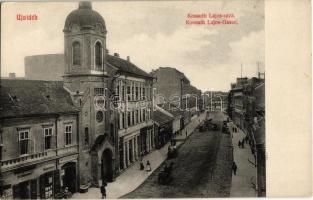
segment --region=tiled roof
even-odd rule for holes
[[[0,82],[1,86],[0,91],[0,118],[20,117],[25,116],[29,116],[50,114],[63,113],[78,112],[78,110],[73,104],[70,95],[63,87],[63,82],[55,81],[24,80],[11,80],[1,79]]]
[[[108,55],[107,56],[107,62],[113,66],[117,68],[122,72],[136,76],[151,78],[153,78],[153,76],[152,76],[132,63],[123,59],[120,58],[116,56]]]
[[[162,125],[166,123],[170,122],[174,119],[173,118],[169,116],[158,110],[157,110],[153,112],[153,118],[152,116],[153,122],[154,120],[157,124]]]

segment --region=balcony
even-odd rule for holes
[[[72,146],[67,146],[56,149],[52,149],[47,151],[36,153],[22,155],[18,157],[1,161],[1,167],[2,171],[7,171],[13,169],[17,167],[25,166],[31,164],[39,163],[48,160],[55,159],[59,156],[63,156],[67,155],[76,154],[78,153],[78,145],[70,145]]]
[[[54,150],[50,150],[48,151],[37,153],[23,155],[19,157],[11,159],[6,160],[2,160],[1,163],[2,170],[5,171],[8,169],[13,168],[17,166],[21,166],[36,162],[45,159],[50,158],[56,156],[56,151]]]

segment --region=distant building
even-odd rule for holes
[[[227,98],[228,94],[227,92],[215,91],[205,91],[203,97],[204,105],[206,108],[207,109],[211,111],[225,111],[227,110],[228,100]]]
[[[25,65],[25,79],[36,80],[58,81],[63,81],[64,67],[64,54],[47,54],[43,55],[26,56],[24,61]]]
[[[156,80],[154,84],[154,90],[155,100],[156,104],[163,104],[170,103],[170,105],[177,105],[175,106],[181,110],[182,119],[181,117],[182,128],[190,122],[191,118],[199,113],[201,103],[201,91],[191,85],[189,79],[181,72],[174,68],[168,67],[161,67],[155,70],[150,73]]]

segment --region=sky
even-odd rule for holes
[[[204,1],[115,1],[93,2],[92,7],[104,17],[107,30],[107,47],[110,54],[117,52],[123,58],[130,56],[131,61],[139,67],[148,72],[159,67],[175,67],[186,75],[194,86],[203,91],[210,90],[229,91],[231,83],[241,76],[241,64],[242,66],[242,76],[252,77],[257,75],[258,63],[260,71],[264,72],[264,2],[257,0],[208,0]],[[73,10],[78,8],[78,2],[10,3],[2,4],[1,39],[1,76],[7,77],[10,72],[14,72],[19,76],[24,76],[24,57],[32,55],[63,53],[64,49],[64,41],[63,30],[66,17]],[[193,14],[210,13],[224,14],[229,13],[234,15],[239,24],[233,25],[186,25],[186,20],[189,13]],[[16,20],[16,14],[36,14],[39,18],[35,21],[22,21]]]

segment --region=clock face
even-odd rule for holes
[[[98,122],[102,122],[103,120],[103,116],[104,118],[103,113],[102,111],[97,111],[96,116],[97,123]]]

